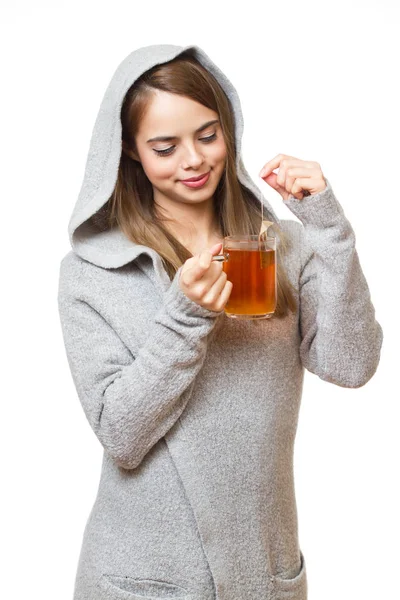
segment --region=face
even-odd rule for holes
[[[226,147],[217,113],[186,97],[157,90],[152,97],[150,104],[142,121],[135,139],[138,153],[132,157],[141,162],[144,171],[153,186],[155,202],[161,205],[170,204],[170,200],[185,203],[200,203],[212,198],[225,167],[226,159]],[[209,172],[208,180],[200,187],[189,187],[182,183],[182,180],[198,176]],[[157,140],[152,138],[167,137],[171,139]],[[218,121],[204,127],[209,121]]]

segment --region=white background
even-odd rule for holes
[[[2,428],[1,441],[2,477],[1,542],[3,549],[2,598],[71,599],[84,526],[97,491],[103,451],[84,415],[73,386],[63,345],[57,306],[58,269],[61,259],[69,250],[67,224],[80,189],[92,129],[103,94],[118,64],[136,47],[156,43],[199,44],[239,89],[245,121],[243,156],[248,171],[282,218],[295,218],[274,190],[257,177],[262,166],[280,152],[320,163],[356,233],[356,245],[384,337],[380,366],[372,379],[360,389],[343,389],[306,372],[295,452],[295,470],[300,542],[307,563],[309,600],[372,600],[398,597],[399,533],[399,314],[399,162],[399,12],[396,0],[248,2],[150,2],[4,2],[1,17],[1,144],[3,320]]]

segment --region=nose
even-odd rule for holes
[[[183,160],[182,167],[186,169],[189,168],[197,168],[203,163],[204,159],[202,153],[197,149],[193,146],[189,146],[184,152],[184,156]]]

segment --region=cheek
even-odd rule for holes
[[[225,163],[227,155],[227,153],[225,143],[220,143],[214,147],[213,156],[213,160],[217,163]],[[218,165],[222,167],[224,165]]]
[[[142,160],[142,165],[145,172],[148,178],[152,181],[159,180],[171,177],[171,176],[175,171],[174,167],[168,159],[164,159],[153,155],[154,156],[149,156]]]

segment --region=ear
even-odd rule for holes
[[[122,141],[122,149],[124,153],[134,160],[140,163],[141,162],[139,157],[137,153],[133,150],[130,147],[125,141]]]

